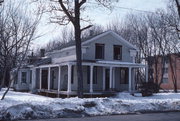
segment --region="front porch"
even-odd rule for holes
[[[72,91],[69,93],[66,91],[59,91],[59,92],[56,90],[48,90],[42,89],[40,90],[39,88],[38,93],[39,94],[45,96],[52,97],[56,97],[54,98],[59,97],[64,98],[69,97],[73,97],[77,96],[77,91]],[[100,97],[107,97],[114,96],[118,93],[115,91],[96,91],[92,93],[88,92],[84,92],[83,94],[85,98]]]
[[[135,91],[135,75],[136,69],[140,68],[144,68],[146,72],[146,82],[147,80],[147,68],[145,65],[133,63],[117,62],[100,61],[96,62],[84,62],[82,63],[83,67],[83,80],[84,94],[85,96],[106,95],[112,95],[116,93],[117,92],[124,91],[128,91],[133,94]],[[55,94],[56,96],[61,97],[68,96],[68,97],[77,95],[77,87],[78,85],[76,69],[76,62],[68,62],[66,63],[46,65],[42,65],[36,68],[35,70],[37,71],[36,75],[36,79],[38,83],[35,84],[37,89],[39,93],[51,94]]]

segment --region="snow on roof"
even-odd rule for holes
[[[97,61],[97,63],[110,64],[119,65],[123,65],[136,66],[146,66],[144,64],[136,63],[127,62],[113,61]]]

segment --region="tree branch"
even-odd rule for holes
[[[62,1],[63,0],[58,0],[62,9],[63,9],[63,11],[68,17],[70,21],[74,24],[74,18],[68,11],[64,5]]]
[[[85,2],[86,4],[86,0],[82,0],[79,4],[80,8]]]
[[[81,29],[81,32],[93,26],[94,25],[89,25]]]

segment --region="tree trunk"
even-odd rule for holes
[[[180,4],[178,0],[175,0],[176,4],[179,17],[180,17]]]
[[[3,72],[3,77],[0,87],[0,92],[1,90],[5,85],[6,76],[7,68],[5,64],[4,74]]]
[[[81,36],[80,21],[80,11],[79,0],[75,0],[75,20],[74,24],[75,34],[76,50],[77,70],[78,86],[78,96],[79,98],[83,98],[83,81],[82,66],[82,60],[81,56],[82,57],[81,42]]]

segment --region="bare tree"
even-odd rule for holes
[[[88,21],[81,17],[82,12],[85,10],[86,6],[87,0],[71,0],[73,1],[65,0],[51,0],[50,4],[50,8],[48,11],[55,16],[51,17],[51,22],[53,23],[57,23],[61,25],[66,25],[70,23],[72,24],[74,28],[74,32],[76,51],[76,63],[77,67],[78,93],[78,97],[82,98],[83,96],[83,83],[82,66],[82,62],[81,57],[82,59],[81,40],[81,35],[82,31],[87,29],[91,27],[93,25],[88,25],[84,27],[81,27],[81,21],[83,20]],[[104,7],[110,8],[110,6],[112,2],[111,0],[95,0],[95,2]],[[117,3],[118,0],[116,0]]]
[[[0,70],[3,70],[2,79],[2,81],[0,87],[1,88],[5,86],[5,83],[8,88],[4,94],[2,98],[3,100],[7,93],[11,84],[12,80],[12,79],[8,78],[10,77],[10,70],[15,67],[19,69],[22,65],[30,46],[31,42],[38,37],[35,33],[40,19],[41,17],[38,13],[37,16],[31,16],[31,13],[30,15],[27,8],[26,11],[24,7],[28,8],[22,3],[19,3],[16,5],[10,1],[6,1],[2,6],[1,10],[0,11],[0,66]],[[21,11],[24,10],[23,12]]]
[[[177,15],[178,15],[174,7],[170,6],[169,6],[166,11],[164,10],[157,10],[155,13],[133,14],[128,15],[124,21],[125,22],[114,21],[108,24],[107,28],[115,31],[122,36],[127,40],[136,45],[139,49],[138,58],[137,62],[143,62],[143,58],[146,58],[147,62],[149,66],[149,79],[150,81],[154,81],[160,86],[162,84],[164,72],[165,60],[167,56],[168,53],[175,53],[179,52],[179,45],[180,43],[178,37],[179,37],[179,33],[177,30],[179,26],[179,20],[177,19]],[[161,73],[159,73],[159,70],[161,70]],[[173,78],[175,79],[175,74]],[[176,81],[174,80],[174,85]],[[154,73],[153,75],[153,71],[154,69]]]

